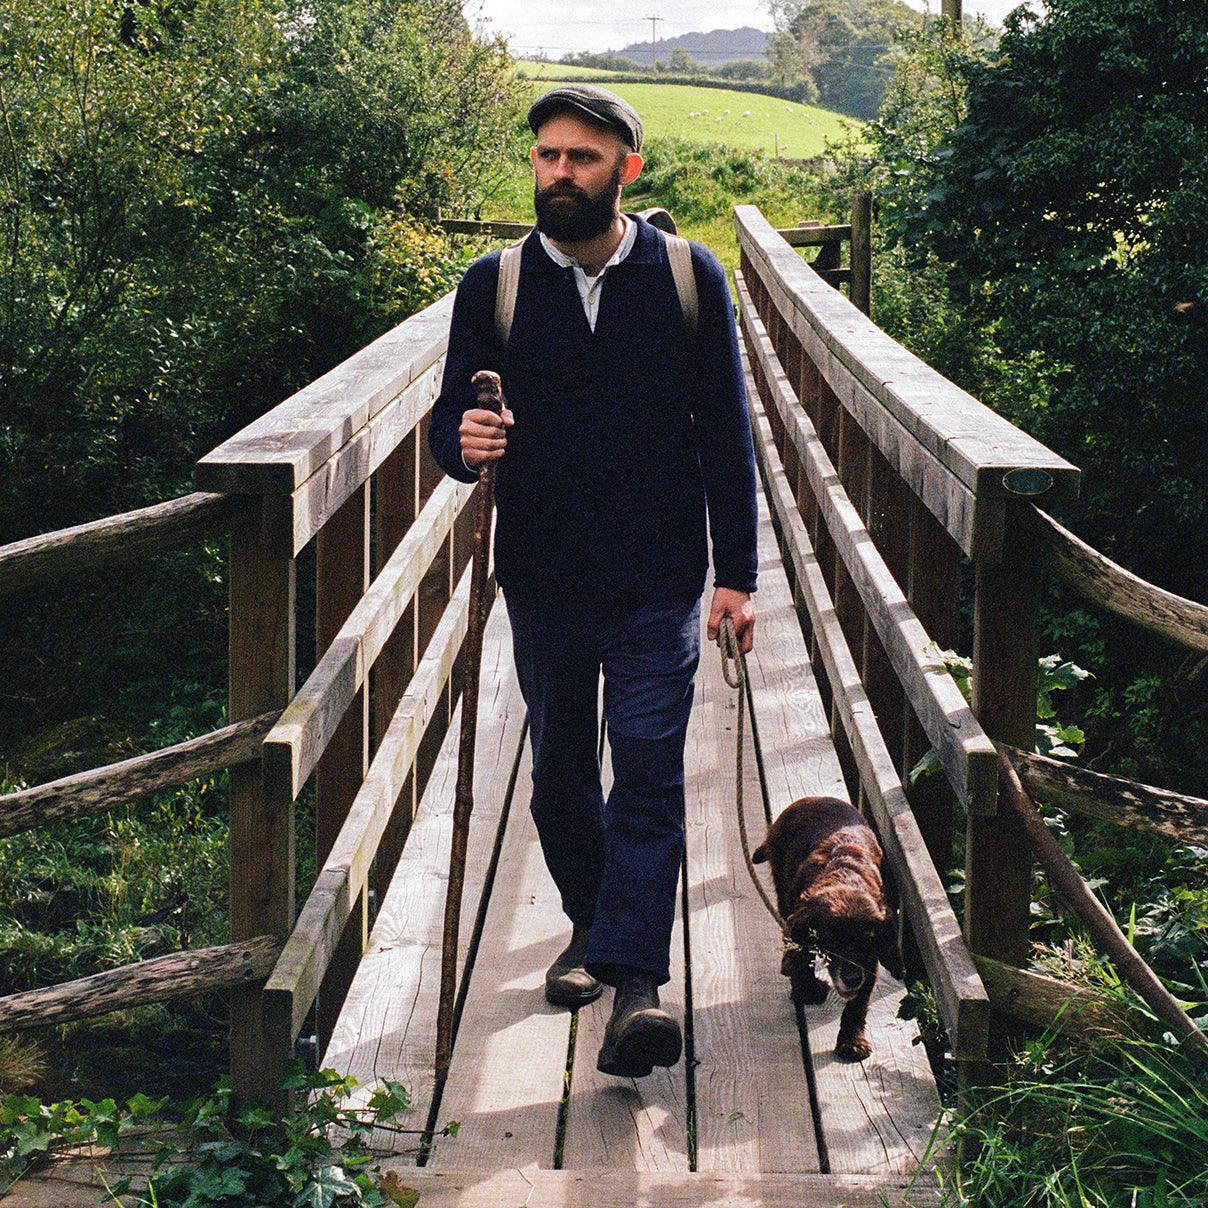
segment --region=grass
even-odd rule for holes
[[[827,139],[839,140],[847,129],[861,126],[858,121],[829,110],[752,93],[687,85],[652,83],[615,83],[611,89],[628,101],[640,114],[648,137],[676,137],[700,143],[721,144],[791,159],[807,159],[822,155]],[[545,90],[545,85],[534,81],[533,97]]]
[[[551,80],[582,79],[610,79],[615,73],[607,70],[545,61],[520,59],[515,62],[516,75],[522,78]]]

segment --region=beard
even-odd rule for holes
[[[558,242],[577,243],[591,239],[606,231],[615,218],[620,190],[621,168],[618,164],[614,171],[611,180],[595,195],[566,184],[551,186],[547,190],[535,189],[534,202],[538,229],[548,237]]]

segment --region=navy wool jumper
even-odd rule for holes
[[[548,598],[592,598],[623,606],[701,595],[707,570],[706,499],[716,585],[752,592],[756,585],[756,516],[754,459],[734,319],[723,270],[709,250],[692,243],[692,262],[699,295],[698,332],[688,334],[661,234],[632,214],[638,230],[630,255],[607,270],[594,333],[588,324],[571,268],[556,265],[533,234],[523,244],[517,304],[508,349],[501,348],[493,326],[500,253],[491,253],[472,263],[456,293],[443,384],[432,413],[428,443],[437,462],[454,478],[471,483],[477,477],[462,462],[458,429],[464,411],[476,405],[470,378],[482,368],[500,372],[506,403],[516,418],[496,474],[496,576],[501,588]]]

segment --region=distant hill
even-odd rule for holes
[[[686,52],[703,65],[716,66],[724,62],[739,60],[762,60],[772,36],[771,33],[747,26],[732,30],[715,30],[707,32],[692,32],[659,40],[655,45],[648,41],[630,44],[615,52],[618,56],[645,65],[652,63],[655,53],[661,61],[677,48]]]

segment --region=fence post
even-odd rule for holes
[[[240,503],[231,520],[229,562],[229,717],[232,722],[285,707],[293,691],[295,672],[295,561],[268,547],[263,535],[262,500],[256,496]],[[229,776],[230,938],[233,943],[263,934],[286,938],[294,924],[294,810],[276,807],[266,791],[259,759],[231,768]],[[262,1024],[262,988],[254,984],[232,990],[230,1002],[230,1064],[233,1090],[238,1101],[281,1099],[280,1083],[291,1052],[267,1045]]]
[[[368,480],[350,495],[316,535],[316,659],[321,658],[369,585],[369,485]],[[365,778],[368,765],[368,692],[364,686],[356,693],[316,767],[315,821],[316,869],[321,869],[347,816],[354,799]],[[367,936],[367,901],[364,891],[360,892],[320,988],[316,1017],[319,1055],[323,1055],[364,949]]]
[[[1040,561],[1027,514],[1032,505],[1025,500],[1007,500],[1001,561],[993,565],[979,562],[976,567],[973,667],[973,710],[990,738],[1029,750],[1034,746],[1041,590]],[[1021,825],[1010,811],[1001,808],[994,816],[968,815],[967,829],[965,908],[966,941],[973,952],[1016,966],[1026,965],[1029,954],[1031,848]],[[993,1029],[1004,1038],[1005,1028]]]
[[[851,270],[850,301],[867,316],[871,314],[871,250],[872,194],[867,191],[859,191],[854,195],[851,217],[850,266]]]

